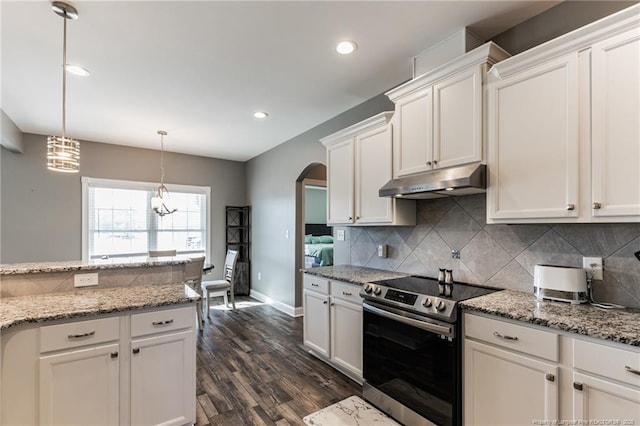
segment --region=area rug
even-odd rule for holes
[[[337,403],[308,415],[303,418],[304,424],[312,426],[367,426],[371,425],[380,426],[399,426],[401,425],[373,406],[363,400],[357,396],[351,396]]]

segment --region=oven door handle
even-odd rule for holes
[[[401,315],[390,312],[388,310],[375,307],[367,303],[363,303],[363,309],[367,311],[385,318],[391,319],[423,330],[451,337],[453,334],[453,329],[449,326],[444,326],[433,322],[425,318],[425,319],[418,320]]]

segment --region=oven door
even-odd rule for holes
[[[363,375],[366,387],[370,386],[374,388],[371,392],[379,399],[380,392],[397,402],[433,423],[439,425],[460,425],[460,411],[458,405],[459,358],[456,348],[455,329],[454,325],[432,320],[390,307],[367,301],[363,305]],[[402,412],[405,408],[399,407],[398,411]]]

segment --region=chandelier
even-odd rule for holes
[[[79,141],[66,137],[66,50],[67,28],[67,19],[74,20],[78,18],[78,11],[72,6],[63,2],[55,1],[52,4],[52,8],[55,13],[63,18],[64,23],[63,36],[62,91],[62,136],[49,136],[47,140],[47,166],[49,170],[64,172],[75,173],[79,171],[80,149],[80,145]]]
[[[174,213],[178,209],[171,206],[169,192],[164,183],[165,172],[164,165],[164,151],[163,138],[167,135],[167,131],[159,130],[157,132],[160,136],[161,145],[160,164],[161,177],[160,178],[160,184],[151,200],[151,206],[152,210],[162,217],[168,214]]]

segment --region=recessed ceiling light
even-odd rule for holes
[[[255,112],[254,115],[255,118],[263,119],[267,117],[268,117],[269,114],[267,112],[257,111],[259,112]]]
[[[76,65],[68,64],[65,67],[66,71],[67,71],[73,74],[81,76],[89,76],[90,72],[86,69]]]
[[[355,42],[351,41],[343,41],[339,43],[338,43],[336,47],[336,51],[341,54],[343,55],[347,55],[352,53],[357,49],[357,45]]]

